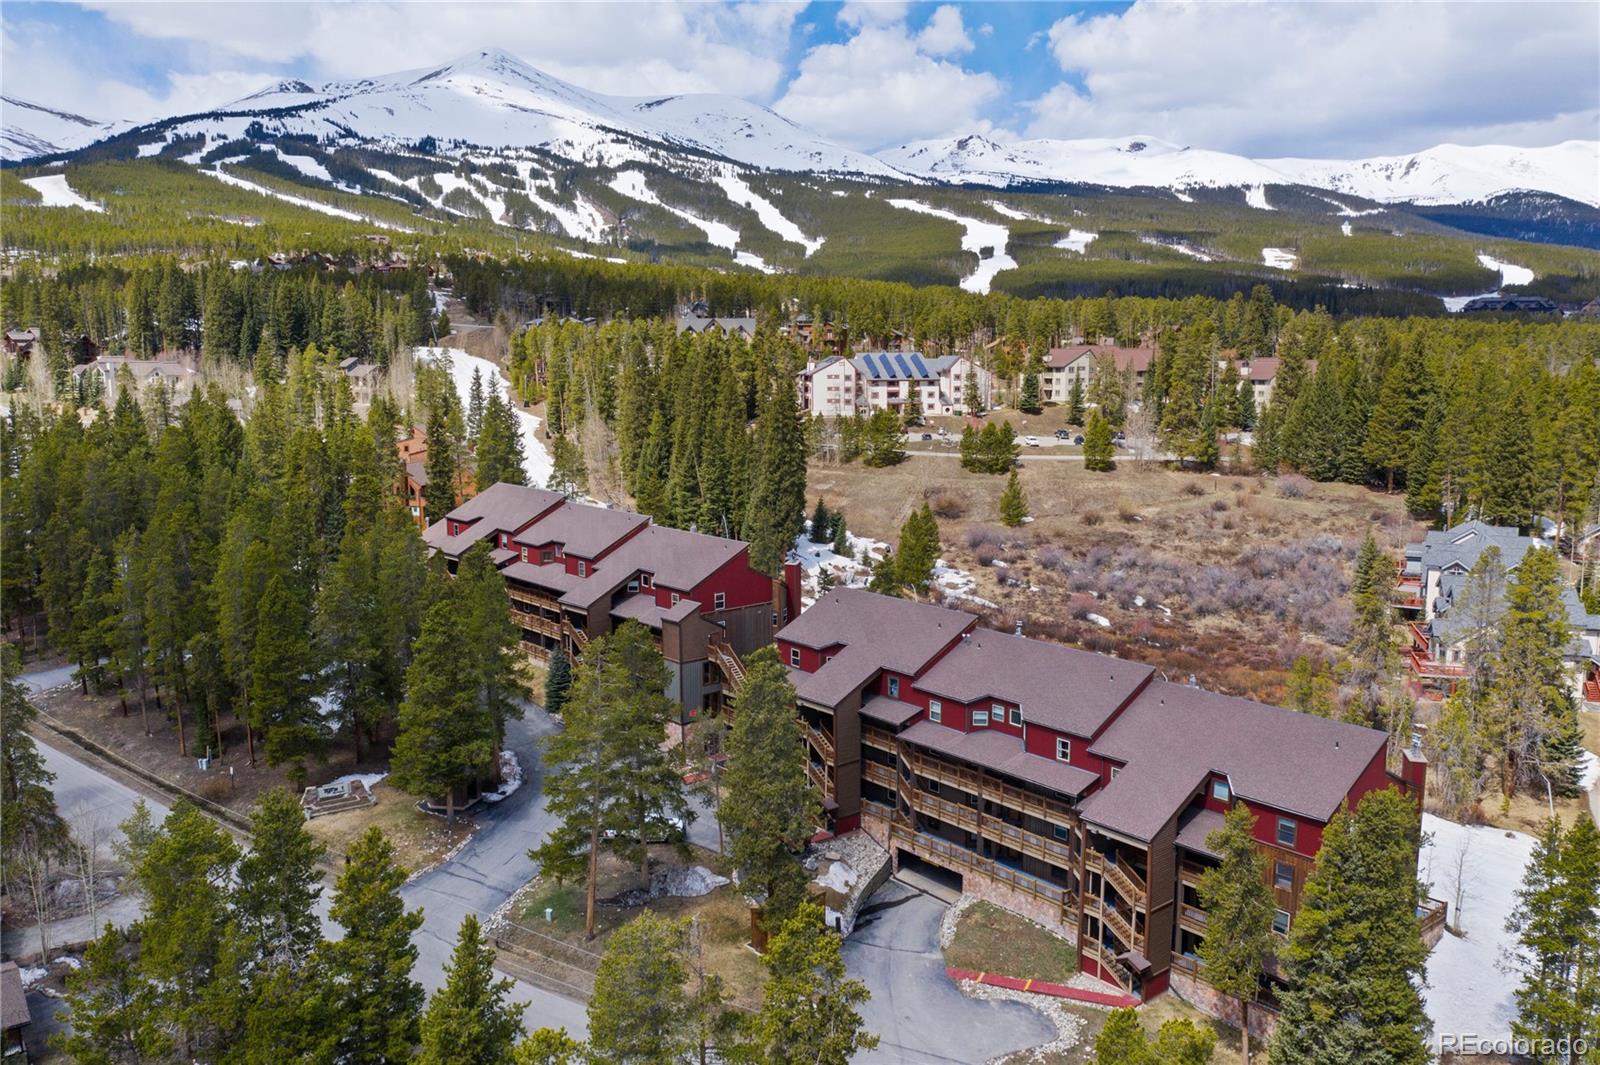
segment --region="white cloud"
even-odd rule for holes
[[[967,34],[960,9],[952,4],[947,4],[937,8],[916,38],[917,48],[929,56],[946,56],[971,51],[974,43]]]
[[[1064,81],[1030,102],[1029,135],[1075,137],[1145,133],[1178,142],[1257,155],[1362,155],[1415,150],[1438,142],[1546,144],[1563,139],[1596,137],[1600,116],[1600,6],[1556,4],[1189,4],[1140,2],[1122,13],[1067,17],[1052,25],[1048,42],[1058,63],[1082,88]]]
[[[884,21],[885,10],[893,5],[849,4],[839,14],[840,23],[857,29],[844,43],[818,45],[807,52],[781,98],[772,106],[788,118],[852,147],[871,149],[924,137],[990,128],[981,111],[1003,93],[1003,84],[991,73],[970,71],[943,56],[972,48],[958,9],[949,5],[937,9],[921,32],[913,36],[903,19]]]

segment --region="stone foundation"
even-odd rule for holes
[[[1191,975],[1174,969],[1171,973],[1168,990],[1206,1015],[1238,1028],[1240,1024],[1240,1004],[1237,999],[1222,994],[1208,984]],[[1252,1046],[1265,1046],[1275,1030],[1278,1020],[1277,1011],[1254,1003],[1250,1010],[1250,1031]]]

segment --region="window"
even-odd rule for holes
[[[1295,822],[1286,818],[1279,818],[1277,823],[1276,838],[1279,845],[1293,848],[1296,844],[1297,836],[1297,826]]]
[[[543,549],[541,552],[541,563],[546,564],[552,563],[554,560],[554,551],[551,549]]]
[[[529,559],[529,549],[525,546],[520,549],[520,558],[522,562],[527,562]]]
[[[1224,780],[1217,780],[1212,783],[1211,792],[1212,798],[1217,801],[1225,804],[1231,802],[1231,789],[1229,783]]]
[[[900,685],[899,678],[891,676],[887,680],[887,693],[890,698],[898,698],[900,689]]]
[[[577,575],[580,577],[587,577],[587,563],[581,560],[577,564]]]
[[[992,702],[990,716],[995,723],[1003,723],[1006,719],[1006,711],[1004,705]]]
[[[651,575],[647,573],[641,573],[639,578],[641,587],[646,588],[651,587],[652,581]]]
[[[1119,774],[1121,767],[1113,766],[1110,772],[1110,779],[1115,780]]]
[[[973,709],[971,716],[971,726],[974,728],[988,728],[990,715],[989,711],[981,709]]]
[[[790,663],[792,667],[800,668],[801,662],[801,652],[798,646],[790,649]]]
[[[929,700],[928,705],[928,716],[930,721],[937,723],[942,723],[942,705],[940,701],[936,700]]]
[[[1009,723],[1014,726],[1020,727],[1022,724],[1022,712],[1019,706],[1010,710],[1009,717]]]
[[[639,581],[635,580],[630,580],[627,585],[627,591],[630,593],[637,593],[640,589]]]
[[[678,604],[680,600],[680,596],[679,593],[673,592],[670,597],[670,604],[668,605],[674,606]]]
[[[1069,762],[1071,757],[1071,743],[1070,739],[1064,738],[1057,738],[1056,743],[1056,759],[1065,762]]]
[[[725,609],[726,605],[726,593],[717,591],[714,595],[714,609],[719,610]]]
[[[1274,932],[1282,936],[1287,936],[1289,933],[1291,918],[1290,914],[1286,911],[1282,910],[1276,910],[1274,914],[1272,925]]]
[[[1056,824],[1052,826],[1054,837],[1058,840],[1066,841],[1070,839],[1070,830],[1064,826]]]
[[[1274,863],[1274,881],[1275,887],[1285,890],[1292,890],[1294,883],[1294,869],[1290,863],[1279,861]]]

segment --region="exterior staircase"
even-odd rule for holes
[[[716,663],[723,675],[725,693],[731,696],[736,696],[741,688],[745,677],[745,668],[741,658],[725,641],[713,637],[708,644],[708,649],[711,660]]]

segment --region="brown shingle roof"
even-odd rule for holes
[[[968,704],[993,697],[1020,706],[1026,722],[1089,738],[1154,675],[1151,666],[1042,641],[979,628],[916,683],[919,690]]]
[[[1223,827],[1224,815],[1218,811],[1202,808],[1191,808],[1185,812],[1181,819],[1176,839],[1178,845],[1192,851],[1213,858],[1221,858],[1206,844],[1209,836]]]
[[[545,511],[564,501],[562,494],[542,489],[496,482],[429,526],[423,537],[426,543],[452,557],[457,557],[478,541],[499,532],[510,532],[522,527]],[[455,537],[448,535],[448,520],[474,522]]]
[[[860,708],[860,716],[895,727],[905,723],[921,712],[921,707],[882,695],[877,695],[865,701]]]
[[[648,523],[650,518],[640,514],[596,506],[566,502],[541,518],[517,536],[515,542],[535,547],[550,543],[562,543],[565,553],[587,559],[596,558],[639,527]]]
[[[639,593],[625,599],[612,608],[610,616],[623,620],[635,620],[658,632],[662,626],[662,608],[658,606],[653,596],[645,593]]]
[[[995,729],[980,729],[969,732],[924,720],[913,725],[899,735],[907,742],[1070,797],[1079,795],[1099,779],[1093,772],[1026,752],[1020,738]]]
[[[1085,821],[1140,840],[1149,840],[1183,808],[1212,772],[1227,775],[1234,796],[1320,821],[1329,819],[1387,740],[1384,732],[1158,680],[1151,682],[1093,746],[1091,752],[1124,764],[1116,777],[1087,801],[1083,809]]]
[[[1094,345],[1078,345],[1051,349],[1042,360],[1048,368],[1062,368],[1085,356],[1109,355],[1113,357],[1116,368],[1120,371],[1131,368],[1136,373],[1147,372],[1154,358],[1154,349],[1147,347],[1128,348]]]
[[[798,696],[809,702],[834,707],[882,669],[913,675],[976,623],[978,618],[965,612],[848,588],[831,590],[777,634],[776,638],[819,651],[842,645],[842,649],[813,673],[795,675]]]
[[[15,1028],[31,1023],[31,1015],[28,1008],[19,968],[15,961],[6,961],[0,964],[0,1030],[10,1031]]]

